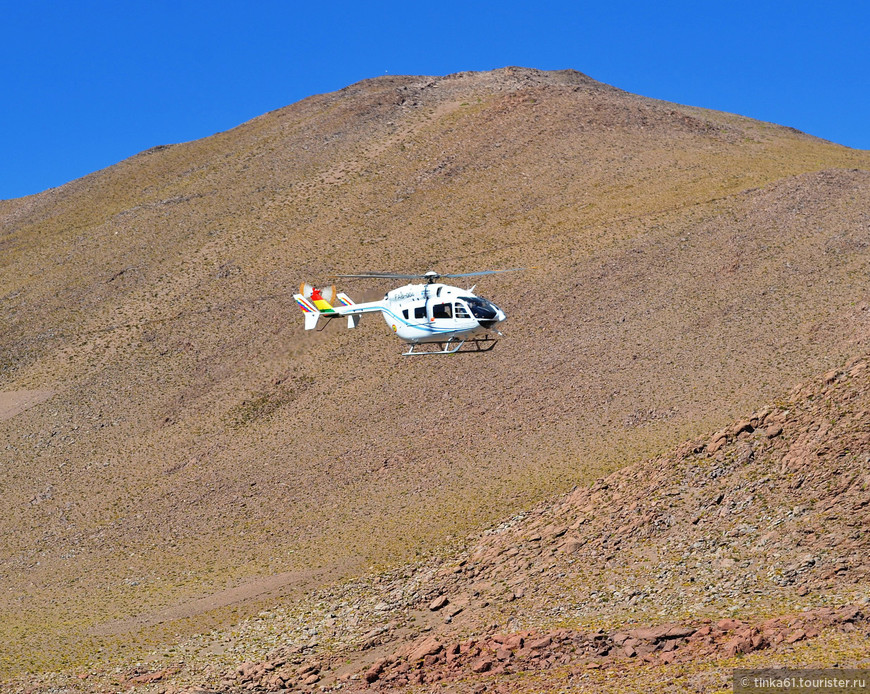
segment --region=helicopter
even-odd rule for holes
[[[380,312],[387,324],[399,338],[409,344],[403,356],[443,355],[461,352],[486,352],[491,350],[499,339],[489,334],[503,335],[496,327],[506,319],[506,314],[492,302],[473,294],[474,286],[467,290],[438,282],[443,278],[458,278],[521,271],[524,267],[505,270],[493,270],[454,274],[442,274],[431,270],[421,274],[404,274],[385,272],[373,272],[335,276],[341,278],[386,279],[393,280],[424,280],[418,284],[411,283],[389,291],[381,301],[355,303],[344,293],[335,291],[334,286],[319,289],[304,282],[294,298],[304,314],[305,330],[314,330],[320,319],[347,317],[347,328],[356,328],[364,312]]]

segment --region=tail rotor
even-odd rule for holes
[[[299,293],[306,299],[314,301],[323,300],[332,305],[336,304],[337,294],[336,289],[334,285],[323,288],[318,288],[308,283],[304,282],[300,284]]]

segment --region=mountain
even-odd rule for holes
[[[785,128],[732,115],[637,97],[576,73],[507,69],[442,77],[382,77],[299,102],[202,141],[153,148],[100,172],[35,196],[0,202],[0,444],[6,506],[0,517],[0,636],[9,646],[0,656],[5,676],[124,657],[256,614],[264,605],[285,604],[345,579],[446,551],[462,537],[739,418],[815,373],[828,371],[865,352],[870,326],[866,300],[870,156]],[[521,266],[530,270],[482,279],[476,289],[507,311],[506,336],[492,352],[471,357],[408,359],[386,326],[369,317],[353,332],[336,326],[308,335],[291,295],[301,281],[322,283],[333,274],[369,270],[460,272]],[[380,295],[392,285],[351,281],[341,287],[355,299]]]

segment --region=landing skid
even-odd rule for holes
[[[402,356],[415,356],[440,355],[462,353],[470,353],[487,352],[493,349],[498,340],[488,337],[462,340],[450,340],[443,342],[435,342],[410,344],[408,351],[404,352]],[[416,352],[415,348],[426,348]],[[429,349],[430,346],[438,349]],[[463,347],[468,344],[468,348]]]

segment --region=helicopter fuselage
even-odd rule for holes
[[[475,296],[471,291],[440,283],[406,285],[388,292],[382,301],[351,305],[340,312],[344,315],[380,310],[384,319],[398,337],[409,343],[442,343],[451,340],[460,340],[495,331],[497,325],[506,319],[505,313],[493,303],[481,297]]]

